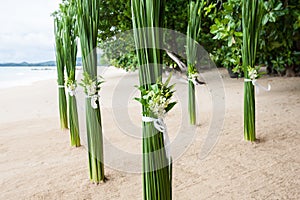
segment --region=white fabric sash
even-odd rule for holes
[[[265,87],[261,85],[258,83],[257,84],[257,79],[252,79],[254,80],[250,79],[244,79],[244,82],[252,82],[253,86],[257,86],[256,89],[259,94],[259,89],[263,89],[263,90],[268,92],[271,91],[271,86],[268,82],[268,87]]]
[[[98,107],[97,100],[99,100],[100,96],[99,94],[93,94],[95,95],[87,96],[85,97],[87,98],[91,98],[91,105],[93,109],[97,109]]]
[[[159,119],[143,116],[142,119],[143,122],[147,122],[149,123],[153,122],[154,126],[157,130],[163,134],[164,140],[164,144],[166,152],[166,155],[169,162],[170,162],[170,142],[169,137],[167,131],[167,127],[162,118],[159,118]]]
[[[197,83],[196,78],[190,78],[187,80],[193,82],[194,85],[198,85],[198,81]]]

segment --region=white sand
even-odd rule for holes
[[[197,129],[196,137],[185,153],[173,163],[173,199],[218,199],[300,199],[300,96],[300,78],[264,78],[259,81],[265,85],[269,81],[272,85],[272,91],[268,93],[262,91],[257,97],[257,136],[261,141],[258,145],[243,141],[243,85],[242,80],[229,79],[225,70],[221,70],[225,87],[226,99],[226,113],[223,130],[216,146],[205,160],[200,160],[199,155],[207,134],[211,118],[212,105],[208,90],[205,86],[198,86],[197,92],[200,105],[200,125]],[[133,174],[115,170],[110,167],[105,167],[105,172],[109,180],[105,184],[95,185],[88,180],[87,153],[84,146],[76,149],[69,146],[69,136],[67,131],[60,131],[57,104],[57,90],[55,80],[36,82],[34,85],[0,90],[0,189],[0,199],[108,199],[142,199],[142,181],[141,174]],[[140,140],[125,136],[119,128],[120,124],[113,113],[125,111],[115,103],[111,103],[119,80],[125,73],[116,69],[109,69],[106,73],[106,82],[103,86],[102,97],[102,111],[104,135],[112,144],[132,153],[141,153]],[[175,139],[180,123],[178,116],[181,112],[179,104],[168,116],[167,121],[171,139]],[[131,119],[136,120],[135,124],[139,127],[140,117],[140,106],[130,99],[128,105]],[[131,74],[130,80],[134,80],[137,75]]]

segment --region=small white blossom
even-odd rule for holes
[[[97,83],[93,82],[91,84],[86,86],[87,94],[90,96],[94,95],[94,93],[95,95],[97,91],[96,84]]]
[[[67,88],[67,90],[70,96],[75,96],[76,95],[76,91],[75,93],[77,85],[75,84],[69,84]]]
[[[249,69],[249,78],[252,80],[256,79],[258,76],[257,70],[253,68]]]

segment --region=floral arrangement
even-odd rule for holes
[[[169,77],[165,83],[163,83],[159,81],[156,83],[151,85],[148,89],[147,91],[143,86],[137,88],[141,91],[141,98],[134,98],[138,101],[146,108],[143,113],[144,116],[151,116],[160,119],[164,118],[167,112],[171,110],[175,105],[178,102],[172,102],[171,98],[172,98],[174,92],[173,87],[174,89],[174,85],[169,85],[169,81],[170,83],[171,76],[169,76]]]
[[[73,78],[69,77],[66,82],[67,90],[70,96],[72,97],[76,95],[76,92],[77,84],[76,80],[72,80],[72,79]]]
[[[261,77],[262,74],[263,76],[263,73],[259,73],[260,67],[253,68],[253,67],[248,66],[247,71],[248,69],[248,75],[249,79],[254,80],[255,80]]]
[[[197,69],[195,67],[191,67],[189,68],[188,69],[188,79],[194,81],[192,80],[196,80],[199,75]]]
[[[83,78],[81,83],[79,84],[83,87],[87,98],[91,98],[91,104],[92,108],[96,109],[98,108],[98,104],[99,92],[101,88],[100,85],[104,82],[102,77],[100,76],[93,80],[86,71],[83,74]]]

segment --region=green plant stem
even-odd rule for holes
[[[253,82],[245,82],[244,85],[244,139],[250,141],[254,141],[256,140],[255,125],[255,89],[252,83]]]
[[[189,93],[188,91],[188,96],[189,100],[188,98],[189,103],[188,104],[190,119],[190,124],[195,125],[196,123],[196,105],[195,101],[196,103],[195,96],[195,87],[194,83],[190,80],[188,82],[188,87]]]
[[[68,129],[68,124],[67,107],[67,103],[66,99],[65,88],[60,88],[58,89],[59,103],[59,109],[60,119],[60,123],[61,129]]]
[[[80,142],[79,127],[78,115],[77,106],[76,97],[74,96],[70,96],[69,94],[69,118],[70,132],[70,136],[71,146],[73,146],[77,147],[81,146]]]
[[[172,165],[168,163],[168,159],[166,158],[166,154],[163,148],[164,146],[164,142],[163,135],[156,130],[152,123],[143,123],[143,172],[143,178],[144,200],[156,200],[163,199],[168,200],[172,199]]]
[[[87,130],[88,150],[89,166],[90,174],[90,178],[93,182],[98,183],[101,181],[104,181],[105,177],[104,172],[103,158],[104,160],[103,151],[103,139],[102,135],[101,116],[100,109],[93,109],[90,103],[90,98],[86,98],[86,120]]]

